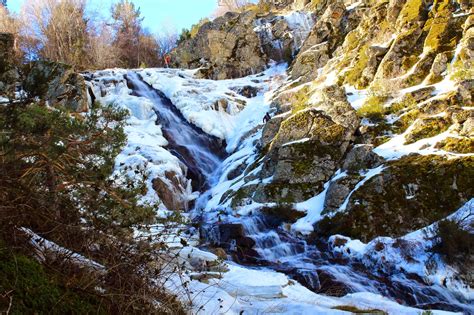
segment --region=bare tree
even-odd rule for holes
[[[18,60],[22,58],[23,54],[21,48],[21,23],[19,19],[15,16],[11,14],[5,6],[7,1],[3,1],[5,2],[0,3],[0,32],[6,33],[10,33],[14,35],[14,44],[15,58]]]
[[[80,68],[84,68],[88,66],[87,53],[86,51],[89,44],[89,38],[88,21],[85,15],[86,0],[27,0],[24,5],[22,11],[26,34],[30,38],[29,43],[31,53],[52,60],[66,63],[76,65]]]
[[[218,6],[216,10],[213,15],[216,17],[220,16],[228,12],[237,12],[241,10],[244,7],[252,3],[252,1],[250,0],[218,0]]]
[[[90,46],[88,52],[91,61],[91,65],[93,68],[100,69],[111,68],[117,66],[119,59],[119,52],[117,48],[113,45],[114,41],[113,29],[105,22],[102,21],[95,24],[94,29],[96,30],[94,34],[91,34],[90,39]]]

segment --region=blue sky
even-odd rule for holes
[[[217,7],[217,0],[132,0],[136,6],[140,7],[142,15],[144,18],[144,26],[154,33],[160,33],[160,29],[162,29],[164,25],[171,26],[179,31],[183,28],[187,28],[196,23],[202,18],[210,16]],[[96,8],[105,15],[108,14],[112,3],[117,2],[117,0],[87,0],[91,7]],[[14,12],[18,12],[24,0],[7,0],[8,8]]]

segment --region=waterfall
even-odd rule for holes
[[[225,145],[218,139],[208,135],[198,128],[188,122],[181,114],[167,97],[161,92],[148,85],[136,72],[129,71],[126,76],[129,87],[133,90],[133,95],[146,98],[154,103],[154,110],[157,116],[157,124],[161,125],[163,133],[169,144],[167,148],[170,152],[181,160],[188,168],[188,174],[193,180],[193,189],[203,191],[209,188],[211,178],[214,172],[218,169],[222,162],[222,157],[225,155],[224,150]]]

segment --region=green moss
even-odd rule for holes
[[[399,120],[395,122],[393,130],[397,133],[402,133],[422,114],[420,110],[417,108],[410,110],[405,114],[401,116]]]
[[[295,113],[304,109],[307,108],[309,99],[309,88],[310,87],[306,86],[299,90],[293,95],[291,103],[292,109],[292,113]]]
[[[466,154],[470,153],[474,153],[474,139],[469,137],[456,138],[452,137],[449,137],[444,140],[436,144],[436,148],[455,153]]]
[[[100,301],[85,294],[66,287],[59,276],[46,270],[37,262],[33,259],[26,256],[14,253],[8,250],[0,242],[0,294],[8,293],[4,296],[0,295],[0,311],[6,310],[10,302],[10,296],[12,302],[11,314],[104,314],[105,312],[100,306]]]
[[[390,105],[387,109],[387,113],[390,114],[397,114],[403,111],[407,111],[412,109],[416,107],[417,103],[414,97],[410,94],[406,94],[402,99],[400,102],[396,102],[391,104]]]
[[[384,104],[386,100],[386,97],[380,96],[375,96],[375,95],[367,98],[367,99],[364,103],[357,111],[358,115],[362,117],[367,118],[374,120],[379,120],[383,119],[384,109]]]
[[[352,67],[345,73],[346,79],[345,77],[345,82],[358,88],[361,89],[366,87],[366,85],[362,84],[361,80],[362,74],[364,70],[367,66],[369,59],[367,54],[369,47],[368,43],[364,45],[359,49],[358,57],[356,61]]]
[[[418,122],[408,135],[406,135],[406,144],[410,144],[418,141],[425,138],[429,138],[439,134],[447,130],[450,125],[450,121],[442,117],[430,117],[428,118],[424,118]]]
[[[399,23],[403,25],[408,23],[412,21],[421,19],[423,16],[423,12],[425,7],[424,2],[423,0],[408,0],[405,4],[401,11],[398,19]]]
[[[402,62],[402,68],[405,72],[406,71],[410,69],[419,61],[419,56],[412,55],[410,56],[404,56]]]
[[[341,234],[367,242],[378,236],[386,236],[397,237],[412,231],[429,225],[451,214],[471,198],[474,193],[474,156],[451,159],[438,156],[432,156],[411,155],[399,160],[387,163],[388,168],[368,181],[351,196],[347,212],[337,213],[334,217],[323,219],[318,225],[318,233],[327,236],[337,234]]]

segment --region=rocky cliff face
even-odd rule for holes
[[[245,181],[251,183],[225,195],[221,202],[232,200],[232,206],[248,205],[249,199],[259,203],[296,204],[328,190],[322,217],[326,219],[313,231],[321,235],[343,234],[366,240],[382,235],[399,236],[432,223],[447,216],[473,197],[472,178],[474,145],[472,139],[473,48],[472,39],[473,8],[469,3],[444,0],[429,1],[405,0],[392,0],[355,3],[312,1],[305,8],[314,14],[316,23],[295,57],[290,68],[290,81],[274,96],[273,103],[276,116],[264,126],[260,143],[262,150],[259,162],[247,166]],[[383,170],[367,179],[367,172],[383,164]],[[346,176],[335,181],[330,180],[339,172],[346,172]],[[255,178],[272,179],[264,182],[255,182]],[[262,63],[267,60],[260,55]]]
[[[218,80],[241,77],[260,72],[266,68],[270,60],[291,62],[296,52],[300,47],[314,22],[310,13],[297,11],[284,14],[264,12],[262,8],[254,7],[253,9],[239,13],[229,12],[224,15],[201,25],[196,34],[192,34],[190,38],[179,44],[178,48],[173,52],[173,60],[177,66],[187,68],[200,68],[199,73],[200,77]]]
[[[262,21],[298,6],[313,16],[315,23],[302,44],[292,51],[291,58],[276,58],[275,50],[264,51],[265,45],[255,39],[251,41],[259,61],[251,62],[258,69],[270,59],[289,61],[288,79],[271,97],[272,120],[254,130],[257,150],[243,158],[239,152],[235,153],[239,161],[224,162],[224,175],[220,180],[229,188],[223,192],[214,192],[207,212],[227,210],[238,215],[259,213],[279,220],[281,229],[304,238],[321,239],[337,234],[368,242],[387,236],[397,238],[430,225],[449,216],[473,198],[474,176],[473,106],[474,80],[474,9],[471,2],[446,0],[334,1],[305,1],[274,5],[272,13],[258,19]],[[230,74],[226,71],[236,65],[230,51],[227,57],[220,54],[219,66],[207,74],[216,79],[222,72],[224,78],[246,74],[247,70]],[[225,16],[198,31],[200,39],[213,23],[222,23],[230,18],[259,17],[250,12]],[[242,39],[249,33],[247,29],[233,34]]]

